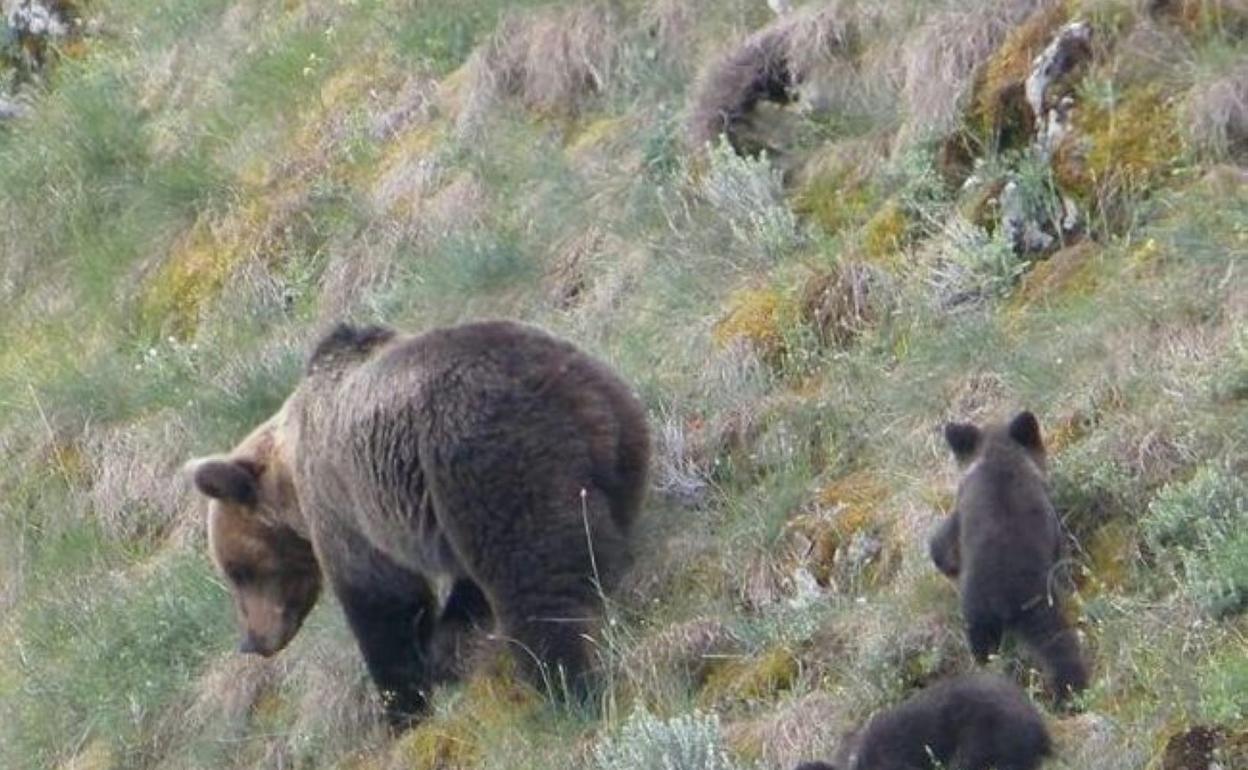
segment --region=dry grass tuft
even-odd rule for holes
[[[468,91],[459,120],[461,130],[472,130],[494,103],[504,99],[514,99],[528,108],[547,115],[570,116],[578,114],[592,99],[606,91],[615,74],[620,38],[620,22],[610,2],[597,2],[584,6],[558,8],[506,18],[489,42],[475,52],[468,64]]]
[[[597,226],[592,226],[556,245],[555,256],[547,271],[544,279],[547,295],[552,304],[561,310],[568,310],[582,303],[587,297],[588,291],[593,282],[592,277],[596,260],[600,255],[624,251],[624,244]]]
[[[1192,144],[1203,153],[1216,158],[1248,158],[1248,58],[1244,58],[1227,73],[1208,82],[1197,85],[1187,97],[1185,108],[1187,133]]]
[[[795,98],[793,89],[804,81],[815,68],[835,57],[851,54],[857,39],[857,27],[853,14],[838,1],[821,8],[808,6],[800,11],[783,16],[747,38],[708,67],[695,86],[687,127],[688,141],[697,150],[714,143],[724,134],[737,152],[755,152],[762,148],[745,146],[739,129],[760,102],[789,103]]]
[[[899,44],[901,95],[906,107],[906,118],[899,135],[899,141],[904,143],[925,135],[946,135],[956,126],[967,104],[975,76],[1016,26],[1039,9],[1055,4],[1055,0],[1008,0],[1004,2],[978,2],[970,6],[942,11],[932,16]]]
[[[81,442],[92,482],[89,495],[94,515],[109,535],[119,540],[158,537],[181,512],[189,509],[189,482],[177,471],[190,442],[184,422],[174,414],[160,414],[143,422],[123,427],[89,431]]]
[[[767,715],[754,720],[729,725],[725,731],[727,741],[738,753],[761,762],[764,767],[790,768],[804,761],[829,758],[836,755],[838,747],[853,729],[853,724],[841,700],[826,692],[815,692],[783,704]]]
[[[884,276],[879,271],[866,264],[842,260],[829,272],[816,274],[806,282],[800,302],[802,320],[814,328],[823,344],[843,348],[849,346],[865,330],[875,324],[886,310],[880,293]]]
[[[689,621],[665,628],[659,633],[643,641],[627,653],[620,666],[630,681],[643,688],[653,684],[668,685],[674,680],[688,684],[695,688],[701,687],[712,672],[728,657],[741,655],[742,643],[722,621],[711,617]]]

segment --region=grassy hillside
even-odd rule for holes
[[[903,0],[811,2],[778,20],[762,0],[282,0],[81,0],[72,32],[48,45],[37,67],[20,41],[0,37],[0,81],[23,115],[0,121],[0,768],[599,768],[782,768],[831,753],[846,727],[941,675],[970,667],[953,588],[927,560],[925,538],[950,507],[956,472],[938,433],[942,422],[1035,410],[1048,434],[1052,488],[1072,542],[1063,576],[1096,677],[1076,714],[1048,713],[1060,750],[1051,766],[1070,770],[1203,767],[1182,753],[1205,740],[1220,747],[1222,768],[1248,767],[1248,216],[1248,6],[1240,0]],[[413,329],[482,316],[513,316],[550,328],[610,361],[640,391],[651,415],[657,450],[641,560],[598,643],[609,683],[600,716],[545,704],[492,662],[466,683],[439,691],[431,719],[395,740],[381,728],[372,689],[337,607],[326,598],[289,649],[270,661],[236,655],[230,598],[204,555],[203,508],[176,470],[192,455],[225,450],[282,402],[317,331],[344,317]],[[757,104],[731,132],[744,157],[726,143],[698,148],[699,114],[741,95],[716,67],[748,40],[777,39],[803,83],[794,105]],[[1041,153],[1019,105],[1033,58],[1071,21],[1091,25],[1090,57],[1060,85],[1074,107],[1068,135]],[[1051,238],[1041,249],[1018,249],[1002,222],[1008,198]],[[995,666],[1035,685],[1010,649]]]

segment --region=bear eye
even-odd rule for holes
[[[255,581],[256,574],[253,569],[245,565],[240,565],[234,564],[228,566],[225,571],[228,578],[233,582],[241,585]]]

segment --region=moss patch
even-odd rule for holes
[[[395,745],[391,753],[394,760],[413,770],[438,770],[467,769],[477,767],[491,735],[518,730],[542,703],[536,692],[514,678],[509,665],[500,665],[499,670],[475,676],[466,686],[458,698],[445,710],[430,717],[404,735]]]
[[[777,646],[765,651],[757,657],[727,663],[709,676],[698,697],[699,703],[705,706],[717,708],[732,705],[774,700],[779,694],[790,689],[796,681],[800,668],[798,658],[787,647]]]
[[[863,253],[865,257],[873,261],[887,264],[895,261],[899,253],[909,243],[911,223],[910,219],[900,202],[894,199],[887,203],[873,215],[863,228],[861,239]]]
[[[1009,304],[1009,308],[1016,311],[1069,297],[1090,295],[1097,288],[1096,257],[1099,250],[1098,245],[1089,239],[1056,252],[1047,259],[1034,263],[1032,267],[1023,277]]]
[[[1090,100],[1076,113],[1075,130],[1059,147],[1054,162],[1054,174],[1061,188],[1073,193],[1084,203],[1105,212],[1114,208],[1126,198],[1155,190],[1182,160],[1183,144],[1174,100],[1155,84],[1133,88],[1106,103]]]
[[[215,300],[230,273],[249,253],[247,246],[249,234],[257,231],[264,216],[265,207],[258,202],[219,221],[200,220],[181,238],[159,270],[144,287],[140,301],[139,314],[146,327],[184,339],[188,338],[196,329],[200,309]]]
[[[744,342],[769,361],[778,361],[783,354],[785,346],[783,329],[792,310],[783,296],[775,289],[742,289],[730,296],[728,313],[713,327],[712,338],[717,347],[723,348],[737,342]]]

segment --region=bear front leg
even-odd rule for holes
[[[945,519],[929,541],[929,552],[932,559],[939,570],[949,578],[957,578],[960,568],[959,540],[960,536],[960,526],[958,513],[956,511]]]
[[[361,652],[368,671],[380,694],[388,722],[397,730],[408,726],[426,711],[429,680],[427,648],[436,622],[436,599],[427,581],[420,575],[399,566],[376,550],[358,562],[362,567],[347,575],[330,575],[330,581]]]

